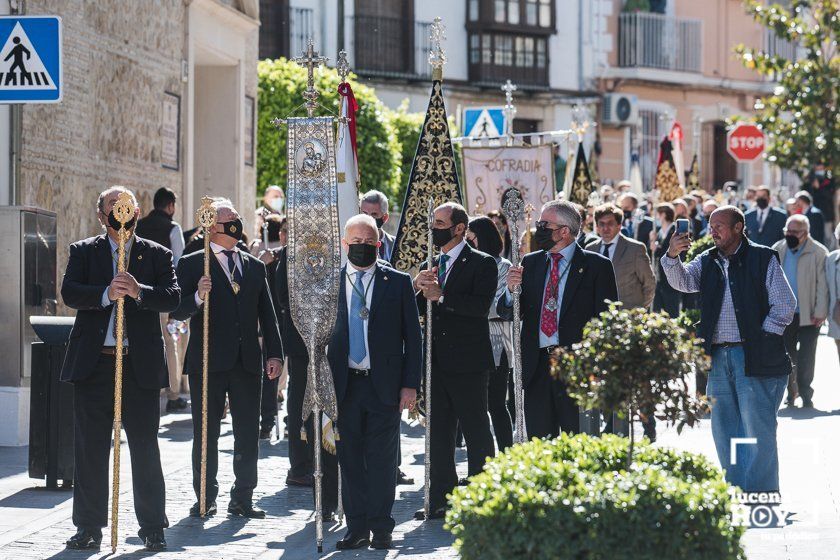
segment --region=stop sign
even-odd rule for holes
[[[752,161],[759,157],[763,152],[765,147],[765,138],[764,134],[757,126],[750,124],[740,124],[730,131],[727,135],[727,150],[732,157],[740,162],[747,162]]]

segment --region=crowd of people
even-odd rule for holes
[[[513,444],[512,322],[520,319],[525,428],[530,438],[579,432],[579,409],[550,369],[552,351],[581,341],[584,325],[612,302],[676,315],[697,309],[699,332],[712,359],[707,386],[714,438],[727,479],[748,491],[778,491],[776,414],[786,392],[789,406],[812,407],[816,341],[825,320],[840,349],[840,250],[829,253],[823,241],[831,225],[807,190],[782,201],[766,187],[751,187],[740,193],[729,185],[715,194],[697,191],[667,203],[630,192],[629,181],[601,188],[586,208],[564,200],[549,200],[521,239],[512,239],[505,216],[497,211],[471,218],[464,207],[451,201],[434,208],[432,239],[438,256],[413,278],[389,265],[395,239],[388,232],[390,200],[380,191],[369,191],[360,198],[360,214],[347,220],[341,245],[346,257],[337,309],[327,355],[335,383],[339,414],[335,454],[324,453],[322,519],[334,520],[340,489],[348,530],[337,548],[391,548],[396,485],[413,482],[400,470],[399,423],[403,410],[416,411],[424,364],[420,321],[430,305],[432,316],[430,506],[418,518],[443,518],[448,494],[459,484],[454,457],[459,432],[465,441],[469,476],[479,472],[487,458]],[[260,439],[269,439],[278,421],[278,402],[284,403],[289,462],[287,485],[313,487],[313,424],[302,420],[309,354],[291,317],[283,189],[267,188],[250,243],[239,214],[229,200],[215,199],[217,222],[210,235],[211,275],[203,274],[204,242],[199,229],[183,232],[174,219],[177,201],[174,192],[164,188],[155,193],[153,210],[137,222],[127,250],[127,271],[116,272],[117,223],[112,208],[125,187],[105,189],[97,201],[97,216],[106,233],[73,244],[61,289],[65,303],[78,311],[62,376],[75,390],[76,468],[73,519],[78,531],[66,544],[71,548],[98,548],[106,524],[109,434],[113,415],[115,300],[125,298],[125,426],[130,448],[140,537],[149,551],[165,549],[165,493],[157,443],[161,397],[167,412],[184,411],[192,400],[194,516],[216,513],[220,422],[229,412],[233,420],[235,480],[226,510],[232,515],[261,519],[266,513],[254,506]],[[192,320],[211,301],[206,480],[201,480],[202,321]],[[731,437],[756,437],[757,445],[731,466],[729,453]],[[685,256],[691,244],[709,235],[709,248],[689,261]],[[643,411],[645,435],[656,440],[655,411]],[[197,502],[203,482],[207,490],[206,513]],[[513,317],[513,293],[518,293],[521,317]],[[519,267],[511,263],[515,242],[522,258]]]

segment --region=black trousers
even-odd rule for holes
[[[794,366],[788,383],[789,398],[797,392],[804,400],[812,400],[814,391],[811,386],[814,376],[816,351],[819,334],[819,327],[811,325],[800,326],[800,314],[796,313],[791,324],[784,330],[784,339],[786,348]]]
[[[90,378],[74,383],[74,430],[75,474],[73,512],[73,522],[76,527],[96,530],[108,525],[108,508],[110,481],[109,459],[113,429],[115,357],[102,354]],[[149,389],[138,387],[134,377],[130,360],[127,355],[123,362],[122,424],[127,436],[130,454],[135,511],[140,527],[140,535],[143,539],[148,532],[168,527],[169,523],[165,511],[165,487],[157,438],[159,425],[159,388]]]
[[[379,532],[392,532],[395,525],[391,512],[395,498],[400,416],[398,406],[384,404],[377,397],[370,377],[350,376],[345,397],[339,405],[339,419],[340,439],[337,443],[338,460],[341,467],[343,504],[349,530],[354,533]]]
[[[499,451],[503,451],[512,445],[513,439],[511,417],[507,407],[508,381],[510,370],[506,353],[503,351],[501,356],[500,365],[489,374],[488,393],[488,407],[494,433]]]
[[[302,415],[302,409],[307,377],[308,356],[287,357],[289,377],[289,382],[287,394],[288,438],[290,468],[289,476],[301,477],[313,474],[313,459],[314,449],[312,445],[314,439],[313,416],[309,415],[306,425],[307,437],[305,441],[301,439]],[[321,452],[323,505],[325,510],[333,510],[337,507],[338,497],[338,463],[337,456],[329,453],[322,448]],[[339,428],[339,436],[343,436]]]
[[[564,383],[552,377],[550,371],[550,360],[548,352],[541,348],[536,371],[525,387],[525,412],[527,433],[528,437],[551,438],[557,437],[561,431],[571,433],[578,433],[580,425],[579,409],[575,402],[568,396]]]
[[[654,312],[664,311],[674,318],[678,317],[683,294],[671,287],[666,278],[663,277],[656,282],[655,294],[652,306]]]
[[[264,373],[262,381],[262,386],[260,412],[261,419],[260,424],[262,429],[270,430],[274,427],[278,411],[278,395],[279,377],[272,380]]]
[[[468,472],[470,476],[481,472],[486,458],[493,457],[495,453],[488,415],[488,371],[454,374],[446,371],[435,365],[432,369],[432,385],[431,392],[432,402],[431,425],[430,508],[435,510],[446,506],[446,495],[454,489],[458,481],[454,455],[455,447],[456,426],[459,422],[467,445]]]
[[[218,442],[226,395],[229,403],[234,435],[233,466],[235,481],[230,493],[231,503],[247,505],[252,503],[252,495],[257,483],[257,473],[261,376],[243,370],[240,361],[234,368],[227,371],[210,373],[208,377],[207,438],[207,468],[206,481],[207,503],[214,502],[218,495]],[[202,428],[202,376],[190,374],[190,387],[194,436],[192,450],[193,485],[196,496],[200,496]]]

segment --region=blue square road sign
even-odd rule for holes
[[[63,90],[61,19],[57,16],[1,16],[0,24],[0,103],[52,103],[61,101]]]

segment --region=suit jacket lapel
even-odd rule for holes
[[[627,249],[628,244],[620,234],[616,239],[616,247],[613,256],[613,263],[621,262]]]
[[[567,274],[566,282],[562,296],[562,302],[560,310],[559,319],[561,320],[570,305],[576,291],[582,279],[585,268],[585,261],[582,252],[579,248],[575,248],[573,256],[570,264],[570,268]]]
[[[110,242],[106,234],[100,236],[95,243],[97,257],[103,278],[110,283],[114,276],[114,262]]]
[[[346,288],[347,280],[346,265],[341,268],[341,281],[339,285],[339,295],[338,306],[337,327],[347,333],[349,333],[349,326],[347,306],[347,297]]]
[[[213,280],[214,284],[220,283],[224,285],[227,290],[233,293],[232,287],[226,270],[222,268],[222,266],[215,254],[211,249],[210,261],[211,275],[211,280],[215,274],[216,278]]]
[[[384,295],[387,289],[388,275],[386,271],[378,264],[374,268],[374,285],[372,289],[371,304],[370,312],[372,313],[377,307]]]
[[[146,243],[144,242],[136,236],[134,236],[132,243],[127,270],[136,276],[136,273],[139,267],[139,261],[142,261],[144,252],[147,247]]]
[[[450,267],[450,271],[444,285],[443,292],[445,294],[448,287],[453,281],[464,267],[472,252],[469,244],[465,244],[460,253],[455,261],[451,261],[447,263]]]
[[[247,276],[247,272],[250,266],[250,262],[248,257],[244,253],[241,249],[239,252],[239,259],[241,264],[242,270],[242,280],[243,286],[246,281]]]
[[[547,279],[546,277],[548,269],[548,260],[549,258],[547,252],[543,251],[542,252],[541,258],[536,259],[537,261],[536,265],[533,270],[533,285],[540,287],[533,296],[535,299],[535,304],[538,309],[541,309],[543,295],[544,295]]]

